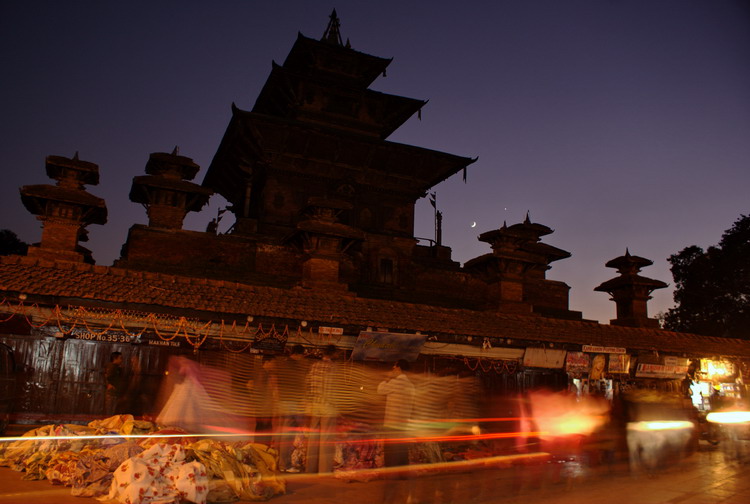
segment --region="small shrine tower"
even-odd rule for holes
[[[200,168],[190,157],[180,156],[176,147],[171,154],[163,153],[151,153],[145,169],[147,175],[134,177],[129,197],[131,201],[143,204],[147,210],[150,227],[178,230],[182,229],[184,219],[188,211],[199,211],[208,201],[213,192],[212,190],[190,182],[195,176]]]
[[[609,321],[613,325],[636,327],[658,327],[658,320],[648,318],[647,301],[651,298],[650,294],[655,290],[667,287],[667,283],[637,275],[642,268],[654,264],[651,260],[641,257],[631,255],[627,249],[625,255],[618,257],[607,262],[604,266],[617,269],[620,276],[604,282],[595,288],[595,291],[608,293],[616,304],[617,318]]]
[[[491,245],[492,253],[483,255],[465,263],[465,269],[486,282],[490,288],[489,296],[492,302],[501,312],[530,313],[542,307],[563,312],[568,309],[568,285],[544,278],[551,262],[569,257],[571,253],[541,242],[541,237],[553,233],[552,229],[544,225],[531,222],[528,213],[524,222],[508,226],[504,223],[500,229],[489,231],[481,234],[478,239]]]
[[[302,287],[314,287],[332,290],[346,291],[348,287],[345,283],[341,283],[339,277],[340,266],[346,252],[353,244],[364,240],[364,233],[358,229],[336,221],[342,211],[350,210],[352,205],[345,201],[311,197],[304,211],[304,219],[297,223],[297,231],[292,235],[290,242],[297,243],[305,255],[302,265]]]
[[[98,165],[90,162],[79,160],[77,152],[72,159],[60,156],[47,156],[46,161],[46,172],[50,178],[57,181],[56,185],[45,184],[24,186],[20,188],[22,202],[28,211],[35,215],[43,224],[42,238],[40,244],[29,247],[27,255],[47,259],[94,263],[90,251],[80,246],[78,241],[87,241],[87,233],[85,227],[90,224],[105,224],[107,220],[107,211],[105,201],[91,194],[84,189],[84,185],[97,185],[99,181]]]

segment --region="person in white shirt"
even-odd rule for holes
[[[382,381],[377,388],[377,392],[386,396],[386,403],[384,419],[384,426],[386,434],[386,440],[384,446],[384,463],[386,467],[404,466],[409,464],[408,453],[408,445],[397,440],[404,437],[409,427],[409,422],[414,408],[415,388],[405,372],[409,370],[409,363],[404,360],[398,360],[394,365],[386,380]]]

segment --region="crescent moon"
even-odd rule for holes
[[[474,220],[471,225],[472,228],[476,227],[477,224]]]

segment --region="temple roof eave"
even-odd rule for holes
[[[137,176],[133,178],[133,187],[137,186],[150,187],[178,192],[201,195],[208,197],[213,194],[213,190],[191,182],[182,180],[168,179],[154,175],[144,175],[142,176]]]
[[[310,58],[306,57],[306,53],[315,52],[324,55],[333,55],[338,59],[343,58],[355,63],[359,72],[359,76],[349,76],[365,87],[372,83],[377,77],[383,74],[393,58],[384,58],[371,55],[342,46],[325,43],[315,39],[304,36],[302,33],[298,33],[298,37],[284,62],[282,66],[299,71],[304,71],[310,62]]]
[[[416,99],[377,91],[355,85],[343,86],[329,77],[304,75],[273,63],[272,70],[251,111],[263,114],[296,119],[316,122],[324,125],[328,123],[368,134],[374,134],[382,139],[387,138],[405,122],[427,104],[427,100]],[[349,99],[355,98],[365,110],[386,110],[379,122],[368,123],[359,118],[336,114],[318,110],[310,110],[300,106],[309,91],[327,96],[333,95],[334,102],[340,95]],[[314,121],[318,116],[320,121]]]
[[[244,196],[246,182],[252,179],[254,168],[251,164],[262,165],[264,162],[262,149],[257,144],[247,149],[248,142],[256,140],[254,136],[250,138],[242,133],[243,124],[240,118],[240,112],[249,113],[240,110],[233,102],[231,106],[232,115],[226,129],[219,146],[204,176],[201,186],[211,189],[233,203],[241,202]],[[242,142],[246,144],[239,148],[236,142]]]
[[[639,269],[644,267],[653,265],[653,261],[643,257],[631,255],[627,254],[608,261],[605,263],[605,267],[619,269],[631,267],[635,267]]]
[[[548,263],[572,257],[571,253],[562,249],[549,245],[549,244],[537,242],[538,243],[527,243],[522,245],[521,248],[525,251],[545,257]]]
[[[86,207],[88,208],[86,223],[103,224],[107,223],[107,210],[105,200],[95,196],[83,190],[73,189],[44,184],[38,185],[27,185],[20,188],[21,199],[25,208],[33,214],[38,214],[39,210],[36,202],[40,201],[52,201]]]
[[[181,178],[187,180],[192,180],[201,168],[191,158],[174,154],[157,152],[150,155],[146,165],[145,172],[150,175],[157,175],[168,174],[172,172],[178,173]]]
[[[45,164],[46,172],[49,177],[56,180],[60,177],[62,169],[70,169],[78,173],[80,182],[89,185],[98,185],[99,181],[99,168],[97,164],[91,162],[78,159],[76,155],[73,159],[62,156],[50,155],[46,157]]]
[[[652,290],[668,287],[668,284],[662,281],[645,277],[638,275],[623,275],[604,282],[594,288],[594,291],[601,292],[605,292],[609,293],[623,288],[632,287],[643,287]]]
[[[289,128],[302,135],[310,137],[317,135],[327,138],[341,139],[377,154],[369,157],[368,165],[363,168],[392,176],[399,175],[393,171],[398,162],[405,163],[404,170],[408,169],[413,171],[404,173],[412,182],[415,193],[422,193],[464,169],[478,159],[459,156],[429,149],[352,134],[319,126],[303,125],[291,120],[246,111],[233,107],[233,115],[221,144],[209,167],[203,182],[204,187],[210,187],[232,202],[227,193],[238,190],[249,174],[233,160],[255,156],[250,162],[265,163],[264,155],[271,157],[272,153],[290,155],[294,154],[278,146],[270,145],[271,130],[264,139],[264,128]],[[389,161],[379,168],[376,159],[380,157]],[[333,164],[333,151],[328,158],[319,161]],[[347,166],[347,168],[361,168],[357,166]]]

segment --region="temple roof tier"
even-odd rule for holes
[[[636,273],[644,267],[652,265],[653,261],[643,257],[631,255],[627,248],[625,254],[609,261],[604,265],[607,267],[617,269],[621,274]]]
[[[383,75],[392,58],[382,58],[363,53],[344,46],[329,43],[306,37],[300,33],[295,43],[283,64],[284,68],[306,75],[329,76],[338,80],[348,81],[350,85],[362,88],[369,86],[378,76]]]
[[[478,240],[492,244],[495,242],[508,238],[524,241],[539,241],[542,236],[548,235],[554,232],[551,228],[542,224],[534,223],[530,222],[528,215],[524,222],[515,224],[508,226],[504,223],[501,228],[485,232],[479,235]]]
[[[189,196],[186,209],[188,211],[199,211],[208,201],[213,192],[212,190],[191,182],[173,179],[155,175],[146,175],[133,177],[133,182],[129,196],[130,200],[137,203],[146,204],[152,203],[148,193],[149,188],[162,189],[170,191],[183,193]]]
[[[646,287],[649,291],[668,287],[668,284],[662,281],[645,277],[638,275],[627,275],[625,276],[619,276],[604,282],[594,288],[594,291],[611,293],[616,290],[629,287]]]
[[[46,173],[52,180],[57,180],[60,185],[64,185],[64,180],[73,180],[79,185],[98,185],[99,181],[99,168],[97,164],[90,162],[78,159],[78,152],[71,158],[51,155],[46,157]]]
[[[256,165],[271,170],[272,166],[330,179],[354,178],[358,182],[371,187],[411,193],[415,199],[424,195],[427,190],[468,166],[477,160],[419,147],[348,134],[320,126],[314,128],[302,126],[297,122],[235,109],[223,141],[207,172],[203,185],[216,191],[230,201],[236,201],[242,196],[248,176]]]
[[[54,202],[73,205],[84,208],[81,223],[86,224],[105,224],[107,220],[107,210],[105,200],[80,189],[74,189],[51,185],[41,184],[24,186],[20,188],[21,198],[24,207],[34,215],[47,215],[47,202]]]
[[[150,154],[145,170],[147,174],[166,178],[175,179],[192,180],[196,175],[200,168],[191,158],[179,155],[174,152],[170,154],[166,153],[154,153]]]
[[[379,92],[364,88],[343,86],[339,82],[333,83],[328,76],[307,76],[293,72],[274,64],[272,71],[252,111],[258,113],[294,119],[315,124],[320,124],[385,139],[424,106],[427,101]]]

